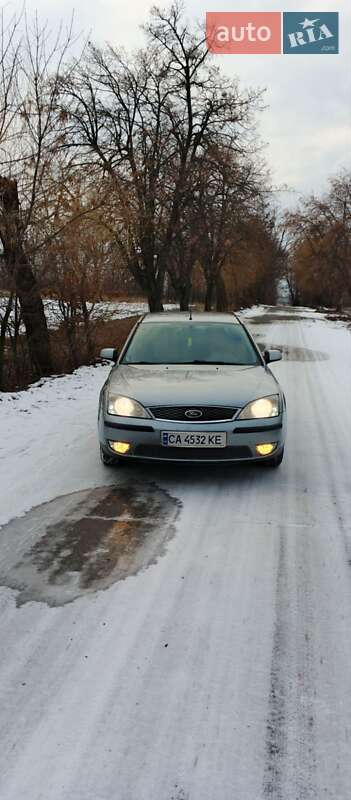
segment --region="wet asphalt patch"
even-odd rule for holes
[[[141,483],[130,486],[108,486],[77,492],[57,498],[33,509],[24,516],[11,521],[0,530],[3,556],[0,567],[0,584],[18,591],[16,605],[32,601],[42,601],[51,606],[61,606],[79,597],[105,589],[115,583],[137,573],[154,563],[165,553],[168,541],[175,535],[175,524],[181,505],[179,501],[154,484]]]
[[[254,325],[265,325],[273,323],[290,322],[300,322],[304,320],[314,324],[314,318],[310,316],[305,315],[299,315],[296,313],[273,313],[268,312],[263,314],[258,314],[246,320],[246,324],[249,326]]]
[[[327,353],[306,348],[284,345],[262,342],[260,335],[255,334],[255,339],[262,353],[266,349],[277,349],[281,350],[283,359],[287,361],[303,362],[320,361],[328,360],[330,357]]]
[[[279,349],[282,353],[283,359],[287,361],[300,362],[322,361],[329,360],[330,356],[326,352],[314,350],[302,347],[298,347],[286,345],[281,345],[274,342],[270,342],[266,340],[267,333],[262,333],[255,331],[255,326],[268,325],[272,323],[291,322],[299,322],[302,320],[306,320],[313,324],[314,319],[309,316],[299,315],[293,311],[288,311],[282,312],[283,306],[277,307],[278,313],[271,309],[265,313],[252,317],[245,322],[252,331],[255,341],[262,352],[266,349]]]

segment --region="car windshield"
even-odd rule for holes
[[[257,353],[244,328],[236,323],[202,323],[189,321],[180,322],[145,322],[138,327],[121,362],[125,364],[214,364],[219,365],[223,364],[254,365],[260,363]]]

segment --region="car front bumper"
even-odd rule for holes
[[[128,419],[101,413],[99,420],[99,437],[102,448],[109,457],[117,456],[108,443],[119,441],[130,443],[130,449],[126,455],[118,455],[119,459],[196,463],[264,461],[279,453],[284,446],[286,431],[286,411],[277,417],[261,420],[233,420],[224,422],[190,423],[151,419]],[[188,432],[225,432],[227,436],[227,446],[222,448],[165,447],[161,443],[161,431]],[[277,443],[274,452],[267,456],[259,456],[256,451],[256,444]]]

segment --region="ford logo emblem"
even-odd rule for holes
[[[188,418],[193,419],[197,419],[203,416],[203,412],[201,410],[197,409],[190,409],[186,411],[185,412],[185,416]]]

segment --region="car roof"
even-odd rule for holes
[[[187,321],[202,323],[216,323],[225,322],[235,324],[241,324],[239,319],[232,313],[226,312],[204,312],[192,311],[191,316],[189,311],[185,311],[183,312],[174,310],[176,311],[167,311],[155,313],[146,313],[142,320],[141,319],[142,324],[153,323],[182,322]]]

